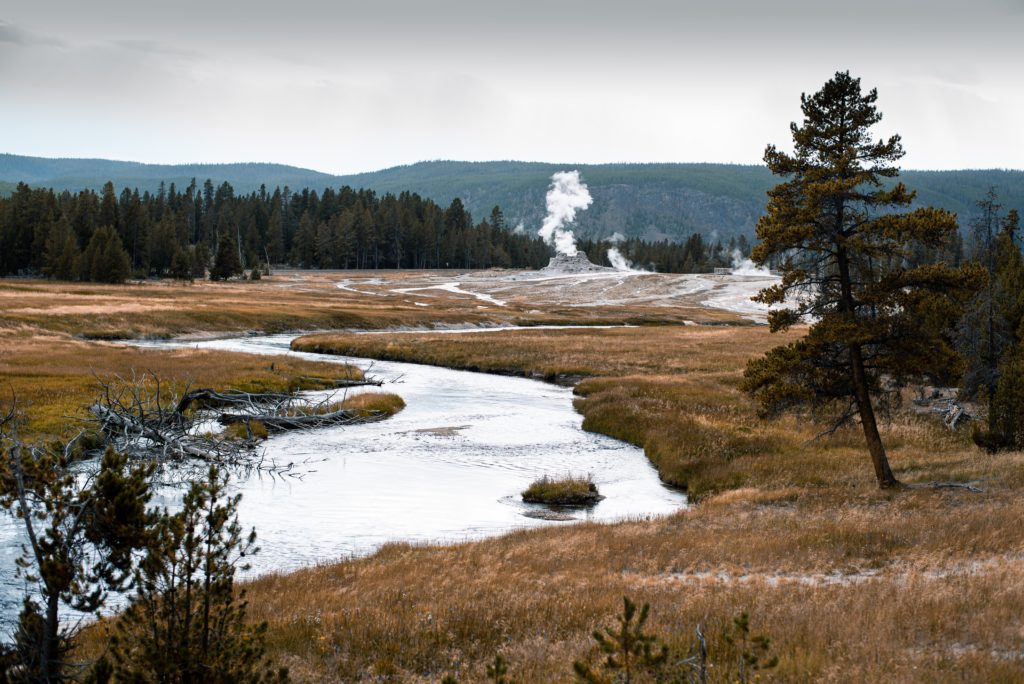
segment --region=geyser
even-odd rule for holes
[[[577,254],[575,239],[572,231],[564,227],[573,222],[578,211],[589,207],[593,200],[587,187],[581,180],[579,171],[565,171],[553,173],[546,197],[547,214],[538,233],[548,244],[554,246],[559,255],[572,256]]]
[[[574,254],[570,255],[560,253],[551,258],[548,265],[540,271],[545,274],[560,275],[591,273],[614,271],[615,269],[594,264],[590,261],[585,253],[577,250]]]

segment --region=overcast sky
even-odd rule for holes
[[[322,1],[106,0],[62,2],[2,0],[0,8],[0,152],[55,157],[99,157],[161,163],[272,161],[337,173],[367,171],[429,159],[491,160],[510,159],[561,162],[760,162],[766,144],[789,145],[788,122],[799,119],[799,94],[816,91],[836,70],[848,70],[879,91],[880,134],[901,133],[907,153],[903,168],[1024,168],[1024,0],[865,0],[837,3],[820,0],[690,0],[572,1],[398,0]]]

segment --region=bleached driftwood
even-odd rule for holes
[[[272,465],[266,467],[250,431],[249,439],[229,439],[202,428],[211,420],[226,425],[259,421],[272,431],[340,425],[379,420],[386,415],[335,408],[328,399],[318,403],[312,403],[295,393],[256,393],[237,390],[220,391],[205,389],[179,391],[171,384],[149,372],[127,378],[97,379],[100,386],[100,397],[90,408],[97,431],[102,438],[97,451],[109,446],[133,456],[178,461],[190,459],[228,465],[239,465],[277,471],[283,470]],[[346,378],[335,381],[345,384],[380,385],[378,380],[351,380]]]
[[[388,415],[382,412],[358,412],[344,409],[322,413],[311,412],[292,415],[258,414],[242,414],[222,413],[218,418],[218,422],[223,425],[229,425],[256,421],[261,423],[270,431],[283,431],[297,429],[306,429],[339,425],[371,422],[382,419]]]

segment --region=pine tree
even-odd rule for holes
[[[1017,282],[1012,282],[1013,272],[1018,266],[1020,253],[1014,242],[1015,225],[999,225],[1003,220],[995,192],[991,189],[977,205],[979,213],[972,222],[973,243],[972,258],[986,271],[988,278],[986,286],[977,293],[960,323],[959,343],[968,364],[963,379],[963,391],[970,398],[983,391],[990,409],[1000,377],[999,368],[1002,357],[1013,344],[1017,326],[1012,309],[1020,295]],[[994,427],[991,421],[993,415],[990,410],[989,431]]]
[[[120,224],[120,214],[117,196],[113,183],[109,181],[102,187],[102,196],[100,201],[99,210],[98,225],[111,227],[116,231]]]
[[[770,655],[771,645],[771,639],[766,635],[750,635],[750,622],[748,613],[744,612],[737,617],[733,619],[732,632],[724,634],[724,640],[726,644],[736,651],[735,657],[736,669],[735,680],[741,684],[748,684],[754,681],[759,681],[758,671],[772,669],[778,665],[779,657]],[[731,671],[728,680],[734,681]]]
[[[988,422],[986,430],[975,429],[974,436],[976,443],[990,450],[1024,447],[1024,359],[1024,258],[1016,242],[1016,234],[1019,229],[1019,214],[1012,209],[1001,221],[1001,228],[992,241],[991,270],[989,284],[968,308],[961,322],[960,336],[969,364],[964,380],[964,389],[970,395],[985,387],[988,400]]]
[[[206,278],[207,270],[210,266],[211,256],[209,248],[205,242],[198,242],[192,252],[192,274],[193,278],[203,279]]]
[[[303,214],[299,223],[299,228],[294,239],[292,261],[306,268],[314,268],[317,264],[316,233],[316,226],[312,218],[307,214]]]
[[[205,480],[193,484],[184,498],[182,510],[174,515],[163,511],[154,527],[145,556],[135,574],[135,592],[130,605],[119,621],[110,645],[115,679],[140,684],[185,684],[190,682],[233,683],[287,681],[287,671],[273,671],[264,655],[266,624],[254,625],[247,623],[244,591],[235,592],[234,577],[237,568],[247,569],[244,559],[256,551],[254,531],[244,536],[236,515],[240,496],[227,494],[227,475],[211,465]]]
[[[112,283],[122,283],[130,276],[131,270],[130,259],[116,231],[111,226],[101,226],[93,234],[87,247],[83,253],[80,262],[80,274],[82,279],[95,282]]]
[[[500,232],[506,230],[504,215],[499,206],[494,206],[491,211],[490,216],[490,224],[495,230]]]
[[[168,212],[154,227],[148,234],[148,259],[150,267],[157,276],[162,276],[170,267],[177,250],[181,248],[181,244],[178,240],[174,216]]]
[[[604,671],[621,675],[612,680],[595,671],[584,661],[574,661],[574,668],[578,681],[590,684],[605,684],[611,681],[621,681],[625,684],[630,684],[638,673],[660,669],[668,659],[668,647],[663,645],[657,649],[657,637],[643,632],[649,615],[650,605],[645,603],[638,613],[637,606],[625,596],[623,600],[624,607],[622,615],[616,618],[618,623],[617,628],[594,632],[593,636],[600,650],[606,657],[602,664]]]
[[[795,152],[792,156],[769,145],[763,158],[772,172],[787,179],[770,191],[767,212],[758,223],[753,260],[762,265],[777,259],[782,281],[758,294],[757,301],[780,306],[768,316],[772,332],[785,330],[802,321],[812,322],[808,332],[801,340],[771,350],[765,357],[748,362],[743,388],[760,399],[763,415],[807,407],[830,418],[834,428],[859,418],[878,484],[885,489],[899,484],[891,469],[878,429],[877,409],[896,397],[902,383],[927,376],[948,382],[959,365],[948,331],[961,310],[962,301],[979,287],[984,279],[978,268],[954,269],[943,265],[905,266],[915,245],[938,249],[950,244],[958,228],[954,215],[931,207],[907,210],[915,195],[901,183],[883,183],[899,175],[892,163],[904,156],[899,136],[875,141],[869,131],[880,120],[875,89],[862,95],[860,80],[840,71],[812,96],[802,95],[803,124],[791,124]]]
[[[282,222],[282,214],[280,206],[280,192],[275,192],[273,196],[274,206],[269,218],[267,236],[265,247],[269,260],[268,264],[276,264],[284,262],[286,256],[284,246],[284,240]]]
[[[1024,325],[1024,257],[1017,242],[1017,233],[1020,228],[1019,212],[1014,209],[1009,211],[1003,221],[1001,230],[997,240],[996,280],[997,312],[1006,329],[1011,331],[1012,339],[1019,344],[1022,339],[1022,325]]]
[[[170,277],[177,280],[190,281],[194,280],[193,273],[193,260],[188,251],[180,246],[176,246],[176,248],[170,262],[169,273]]]
[[[131,467],[124,455],[108,449],[94,472],[85,474],[75,460],[75,444],[37,446],[21,443],[16,434],[17,415],[12,411],[0,419],[0,506],[15,514],[25,532],[24,556],[18,560],[19,569],[36,595],[26,596],[15,636],[15,652],[7,664],[15,669],[0,673],[0,681],[60,682],[69,680],[70,670],[69,656],[76,627],[60,620],[59,610],[62,605],[86,613],[95,613],[104,605],[108,592],[121,589],[131,574],[136,550],[144,546],[147,538],[145,507],[150,495],[151,466]]]
[[[59,280],[73,280],[76,276],[76,263],[80,256],[76,237],[67,220],[62,217],[50,230],[45,245],[43,259],[43,271],[48,277]]]
[[[239,257],[237,243],[229,230],[221,235],[216,256],[210,272],[210,280],[226,280],[232,277],[240,275],[244,272]]]

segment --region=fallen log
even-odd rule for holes
[[[296,399],[295,393],[280,393],[270,392],[256,393],[234,390],[221,392],[206,388],[189,391],[183,394],[175,409],[175,413],[182,414],[191,407],[202,409],[245,406],[249,408],[264,407],[268,405],[280,407],[288,404]],[[336,389],[372,386],[379,387],[383,385],[383,380],[369,379],[358,380],[341,378],[329,381]],[[299,380],[320,381],[320,379],[303,376]]]
[[[343,388],[356,387],[371,386],[380,387],[384,385],[384,380],[380,379],[367,379],[361,380],[337,379],[334,382],[334,388]]]
[[[250,406],[285,403],[293,399],[295,395],[284,393],[251,393],[239,391],[220,392],[210,389],[199,389],[184,393],[174,412],[182,414],[194,404],[198,409],[245,405]]]
[[[311,376],[300,376],[296,378],[299,382],[322,383],[333,386],[335,388],[342,388],[372,386],[381,387],[384,383],[383,379],[369,378],[358,379],[348,378],[342,378],[330,379]]]
[[[387,414],[383,412],[369,413],[362,411],[354,411],[347,409],[341,409],[336,411],[318,414],[314,413],[291,415],[259,414],[243,414],[221,413],[217,421],[224,426],[241,423],[260,422],[270,431],[284,431],[296,429],[305,429],[335,425],[345,425],[372,422],[386,418]]]

